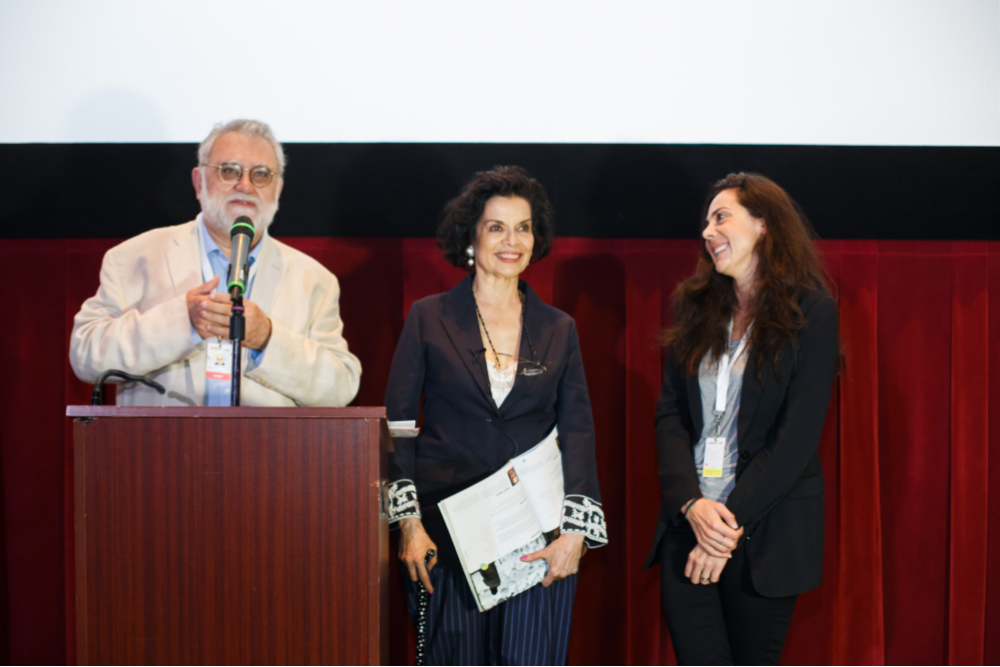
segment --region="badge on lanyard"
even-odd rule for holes
[[[206,346],[206,389],[205,406],[227,406],[231,404],[233,353],[233,341],[222,339],[209,339]]]
[[[232,341],[223,339],[210,339],[207,344],[206,353],[206,380],[212,380],[230,382],[232,375],[232,365],[233,345]]]
[[[716,387],[716,396],[714,412],[715,416],[715,429],[713,437],[707,437],[706,441],[702,471],[702,477],[709,478],[722,478],[726,439],[721,433],[721,428],[727,405],[729,383],[732,369],[745,347],[749,335],[750,327],[748,327],[736,350],[731,357],[728,353],[723,354],[718,364]],[[729,330],[731,335],[733,326],[731,321]]]
[[[708,478],[717,478],[722,477],[722,472],[726,439],[723,437],[708,437],[706,441],[702,476]]]

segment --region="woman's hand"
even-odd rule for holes
[[[549,568],[546,576],[541,583],[543,587],[547,587],[555,581],[577,573],[579,562],[584,550],[584,536],[580,534],[564,533],[550,544],[541,550],[521,557],[521,561],[530,562],[540,559],[547,560]]]
[[[722,572],[727,562],[727,558],[723,558],[712,556],[699,544],[690,552],[685,569],[685,577],[689,578],[693,584],[707,585],[711,583],[717,583]]]
[[[429,593],[433,594],[433,590],[428,573],[437,564],[437,555],[433,557],[425,567],[424,561],[428,550],[438,551],[436,545],[427,534],[419,518],[404,518],[399,521],[400,530],[399,553],[399,559],[404,562],[409,572],[411,582],[421,581]]]
[[[723,504],[700,497],[691,503],[686,513],[686,518],[693,528],[699,544],[710,556],[725,558],[729,558],[743,532],[743,528],[739,527],[732,512]]]

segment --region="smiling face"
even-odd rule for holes
[[[277,156],[271,145],[260,136],[239,132],[229,132],[219,137],[212,147],[208,160],[208,166],[193,169],[192,179],[206,222],[228,234],[231,225],[237,217],[245,215],[252,219],[256,229],[255,242],[271,222],[278,208],[278,201],[284,180],[276,174],[267,186],[258,189],[250,181],[250,169],[255,166],[265,165],[277,174],[278,164]],[[241,180],[235,183],[225,183],[220,179],[218,170],[212,167],[224,164],[237,164],[244,170]]]
[[[530,261],[534,244],[534,236],[532,230],[531,207],[527,200],[518,196],[505,197],[501,196],[494,196],[487,201],[482,215],[475,229],[473,244],[475,251],[475,264],[477,273],[494,275],[498,277],[515,278],[526,269]]]
[[[757,242],[766,232],[765,221],[761,218],[755,218],[739,202],[736,189],[731,188],[722,191],[710,203],[705,227],[702,235],[705,240],[706,248],[715,265],[716,271],[733,278],[741,285],[751,285],[756,275],[757,257],[755,250]]]

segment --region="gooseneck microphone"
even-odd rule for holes
[[[255,229],[252,220],[246,216],[240,216],[234,222],[231,228],[230,233],[232,243],[231,254],[231,260],[227,282],[227,289],[233,298],[242,296],[246,289],[248,277],[248,258],[251,244],[255,233]]]
[[[109,369],[102,373],[94,385],[91,401],[91,405],[96,406],[101,404],[101,392],[106,380],[110,377],[117,377],[129,381],[141,383],[155,390],[161,394],[165,394],[166,390],[162,385],[146,377],[131,374],[115,369]]]

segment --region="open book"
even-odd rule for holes
[[[564,487],[561,456],[555,428],[543,441],[482,481],[440,502],[439,507],[456,548],[468,582],[475,596],[480,611],[485,611],[541,582],[548,569],[546,561],[521,562],[520,557],[543,549],[560,524],[564,498]]]

